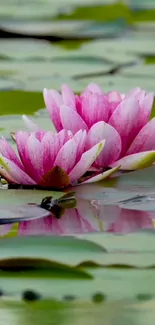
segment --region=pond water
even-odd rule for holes
[[[8,324],[55,324],[64,325],[77,324],[150,325],[155,324],[155,288],[154,284],[155,278],[154,268],[155,264],[155,167],[124,174],[120,177],[114,176],[109,180],[91,185],[83,185],[67,189],[65,193],[53,191],[28,189],[6,189],[6,185],[1,186],[0,193],[0,293],[2,297],[0,304],[0,317]],[[14,145],[8,134],[25,128],[21,115],[26,114],[44,130],[55,130],[44,107],[42,91],[45,87],[60,90],[62,84],[66,83],[78,94],[91,82],[98,83],[104,91],[117,90],[124,94],[136,86],[155,92],[155,0],[128,0],[124,1],[108,0],[28,0],[1,0],[0,13],[0,133]],[[41,202],[50,196],[50,208]],[[35,300],[35,304],[25,304],[29,300]],[[69,192],[68,199],[64,200],[64,194]]]

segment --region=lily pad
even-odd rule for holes
[[[118,75],[116,74],[117,75],[107,76],[99,76],[93,77],[93,82],[94,82],[100,85],[104,92],[107,92],[115,89],[116,90],[121,92],[122,93],[126,93],[130,91],[132,89],[136,87],[140,87],[144,89],[146,89],[146,91],[150,91],[154,92],[155,90],[154,78],[143,78],[140,76],[134,77],[128,78],[130,77]],[[80,84],[82,84],[84,88],[85,87],[89,84],[88,83],[92,81],[92,78],[88,77],[90,78],[85,78],[80,80]]]
[[[29,39],[13,38],[15,39],[10,38],[12,39],[2,39],[1,41],[0,58],[6,59],[23,60],[47,60],[51,59],[56,56],[62,52],[66,52],[63,49],[55,45],[55,46],[50,43],[50,42],[42,40]]]
[[[118,48],[118,44],[114,39],[113,41],[107,40],[95,40],[82,45],[82,47],[76,51],[80,54],[78,55],[90,55],[95,56],[95,57],[104,59],[110,62],[122,64],[129,64],[138,62],[140,60],[135,54],[130,52],[131,51],[126,50],[126,46],[120,50],[119,46]]]
[[[8,141],[12,141],[12,139],[10,137],[10,131],[13,132],[15,132],[23,130],[28,131],[27,127],[24,124],[21,115],[9,115],[9,113],[6,117],[6,115],[1,116],[1,124],[0,133],[1,135],[6,137]],[[42,130],[48,131],[50,130],[55,131],[55,129],[50,119],[46,117],[42,115],[34,115],[32,119],[32,117],[30,117],[33,121],[35,123],[39,125]],[[12,143],[13,145],[15,144],[13,143]],[[19,108],[20,110],[20,107]]]
[[[31,325],[35,324],[40,325],[44,322],[45,325],[49,325],[49,319],[52,319],[53,325],[60,323],[63,325],[71,325],[76,319],[81,325],[93,323],[101,324],[105,325],[112,322],[116,325],[132,324],[136,325],[145,324],[150,321],[149,325],[153,324],[155,319],[154,308],[155,303],[153,298],[147,299],[143,301],[135,301],[133,302],[121,300],[120,302],[113,301],[113,302],[106,301],[106,298],[99,303],[95,302],[95,298],[98,294],[90,296],[90,301],[81,303],[79,300],[74,297],[73,301],[66,301],[64,296],[60,302],[53,299],[46,299],[44,302],[42,299],[31,301],[27,301],[23,302],[15,300],[16,301],[8,301],[4,299],[1,303],[1,314],[6,324],[9,322],[12,323],[15,321],[17,325],[21,324],[21,322],[26,325]],[[104,294],[102,294],[103,298]]]
[[[46,217],[52,214],[49,211],[45,210],[34,204],[26,205],[22,205],[20,204],[9,208],[5,205],[0,205],[0,215],[1,213],[0,220],[0,225],[9,224],[10,224],[27,220],[32,220]]]
[[[22,63],[10,62],[10,61],[6,63],[4,62],[0,64],[0,68],[1,74],[2,76],[3,70],[5,74],[7,70],[18,77],[18,79],[24,81],[24,79],[29,78],[30,81],[41,77],[41,78],[46,77],[51,77],[51,78],[58,75],[62,76],[75,77],[84,74],[84,76],[87,72],[88,74],[106,72],[110,71],[112,69],[112,65],[99,62],[92,62],[91,66],[88,62],[82,62],[82,60],[77,60],[75,65],[74,60],[62,61],[64,60],[60,60],[57,62],[44,62],[44,64],[39,63],[35,62],[28,62]]]
[[[31,114],[40,108],[44,107],[44,105],[42,93],[36,92],[32,92],[14,91],[10,91],[8,92],[0,92],[0,96],[1,108],[0,113],[1,115],[13,113],[15,114],[22,113],[28,114],[31,113]]]
[[[9,91],[15,89],[20,89],[21,87],[21,86],[20,82],[13,80],[5,78],[4,80],[4,78],[0,78],[0,91]]]
[[[120,70],[120,74],[121,74],[127,77],[130,77],[134,78],[134,77],[149,78],[147,79],[153,78],[154,80],[155,74],[155,64],[150,64],[152,65],[138,65],[135,67],[127,67],[123,69]]]

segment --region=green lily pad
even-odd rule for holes
[[[67,38],[65,39],[72,38],[89,38],[103,36],[101,37],[108,36],[115,36],[120,34],[128,26],[124,22],[118,21],[112,23],[110,22],[104,23],[98,22],[90,19],[88,20],[58,20],[52,21],[44,20],[28,22],[15,21],[9,22],[11,21],[6,21],[1,23],[1,28],[6,32],[12,33],[16,35],[22,35],[34,37],[40,36],[46,38],[52,37]]]
[[[140,87],[146,90],[147,91],[155,91],[155,87],[154,80],[153,78],[142,78],[141,76],[133,77],[135,76],[128,78],[130,77],[118,75],[116,74],[117,75],[107,76],[102,76],[90,78],[85,78],[80,80],[80,84],[83,85],[83,88],[87,86],[89,82],[93,82],[92,81],[100,85],[104,92],[107,92],[112,90],[116,90],[121,92],[122,93],[126,93],[130,91],[132,89],[136,87]]]
[[[107,60],[107,62],[111,62],[119,64],[128,64],[135,63],[139,61],[139,59],[135,54],[130,51],[126,50],[126,47],[125,47],[121,49],[118,47],[118,43],[114,40],[112,41],[108,40],[99,40],[91,41],[87,43],[82,45],[80,49],[76,50],[77,54],[81,56],[91,55],[97,58],[101,58],[105,60]]]
[[[15,114],[22,113],[28,114],[31,113],[31,114],[40,108],[44,107],[44,103],[42,93],[36,92],[31,92],[15,91],[11,91],[9,92],[0,92],[0,96],[1,108],[0,113],[1,115],[13,113]]]
[[[147,195],[154,193],[155,179],[153,176],[154,176],[155,171],[155,167],[153,166],[148,168],[131,172],[132,173],[127,173],[123,175],[120,176],[122,177],[115,178],[115,186],[122,189],[123,188],[134,191],[139,191],[139,193],[144,193]]]
[[[43,89],[44,88],[59,90],[61,89],[62,84],[66,84],[70,86],[74,92],[80,92],[83,90],[83,86],[81,85],[80,80],[76,80],[70,77],[63,75],[65,76],[58,75],[54,74],[56,75],[44,76],[40,76],[39,78],[35,78],[27,79],[23,80],[24,83],[23,88],[25,91],[29,91],[30,90],[34,92],[41,92]],[[16,79],[15,82],[16,84]]]
[[[120,39],[119,42],[116,40],[109,40],[111,39],[105,40],[105,48],[109,49],[109,53],[110,51],[114,51],[132,54],[137,54],[142,56],[149,55],[153,55],[155,52],[155,45],[152,39],[144,37],[143,38],[138,40],[137,38],[128,38],[130,39],[124,38]]]
[[[152,64],[148,65],[138,65],[135,67],[127,67],[123,69],[120,70],[120,74],[125,76],[126,77],[130,77],[135,78],[133,77],[149,78],[147,79],[153,78],[154,80],[155,74],[155,64]]]
[[[1,123],[0,134],[6,137],[7,139],[7,140],[11,141],[10,134],[10,132],[15,132],[23,130],[24,131],[28,131],[28,130],[23,121],[21,115],[4,115],[2,116],[1,117]],[[30,116],[34,123],[38,124],[42,130],[48,131],[50,130],[55,131],[55,129],[49,117],[47,119],[47,116],[43,116],[43,114],[41,115],[34,115],[33,118]],[[31,113],[31,111],[28,112]],[[15,144],[13,143],[12,143],[13,145]],[[19,109],[20,111],[20,106]]]
[[[41,78],[46,77],[51,77],[51,78],[58,75],[62,76],[75,77],[84,74],[100,73],[103,72],[103,73],[107,72],[111,70],[113,66],[109,64],[105,64],[97,61],[98,62],[92,62],[92,64],[89,64],[89,61],[87,62],[81,60],[77,60],[75,65],[74,60],[62,61],[64,60],[60,60],[57,62],[44,62],[44,64],[42,64],[38,62],[26,62],[22,63],[10,62],[3,61],[3,63],[0,63],[0,68],[1,74],[2,76],[3,70],[5,74],[7,70],[12,72],[13,73],[14,71],[14,76],[17,76],[18,80],[22,80],[23,81],[27,78],[29,78],[29,81],[34,80],[41,77]]]
[[[12,39],[2,39],[1,41],[0,58],[6,59],[23,60],[49,60],[66,51],[63,50],[63,49],[55,45],[55,46],[50,43],[50,42],[42,40],[26,39],[16,38]],[[20,52],[19,50],[20,47]]]
[[[45,197],[49,196],[53,196],[54,199],[60,198],[64,193],[59,191],[58,192],[54,191],[38,190],[29,190],[23,189],[16,190],[12,189],[6,190],[8,189],[1,188],[0,191],[0,205],[2,205],[8,202],[9,202],[11,209],[11,206],[18,204],[23,204],[32,203],[41,204],[42,199]]]
[[[15,89],[20,89],[21,87],[21,86],[20,82],[13,80],[5,78],[6,79],[0,78],[0,91],[7,91]]]

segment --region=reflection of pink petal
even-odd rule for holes
[[[11,230],[12,228],[12,224],[3,224],[5,225],[0,225],[0,236],[4,236],[8,234]]]
[[[68,209],[59,221],[61,228],[65,234],[83,233],[99,231],[100,229],[100,223],[98,219],[94,209],[90,202],[86,200],[80,200],[78,205],[77,203],[77,208],[72,209]]]
[[[108,230],[109,232],[120,233],[125,233],[134,232],[143,229],[153,229],[152,219],[150,218],[148,213],[146,212],[134,210],[130,210],[118,208],[120,209],[120,216],[115,222],[110,225]]]
[[[61,228],[60,229],[59,221],[55,218],[51,216],[47,217],[30,221],[25,221],[20,223],[19,226],[18,234],[19,236],[36,235],[46,235],[53,234],[61,235],[63,232]]]
[[[97,210],[98,212],[98,216],[100,220],[102,220],[104,227],[105,232],[111,224],[116,222],[120,216],[120,208],[118,206],[114,205],[105,205],[101,204],[103,205],[96,205]]]

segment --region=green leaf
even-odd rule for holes
[[[91,241],[104,247],[107,251],[120,252],[137,253],[135,252],[145,253],[149,252],[150,253],[154,253],[155,249],[155,240],[154,231],[143,231],[145,232],[133,233],[124,236],[118,235],[116,236],[112,234],[87,234],[79,235],[78,237],[86,240]],[[146,257],[147,259],[147,255],[146,253]]]
[[[135,171],[126,173],[121,175],[120,177],[115,178],[116,183],[115,184],[116,187],[120,189],[122,189],[131,190],[135,192],[139,192],[139,194],[143,193],[144,195],[145,193],[148,194],[154,192],[155,180],[155,176],[154,178],[155,172],[155,167],[154,166],[140,170]]]
[[[54,198],[52,199],[57,199],[63,196],[64,194],[64,192],[59,192],[48,190],[50,191],[42,190],[37,190],[17,189],[19,190],[11,189],[7,189],[1,188],[0,191],[0,206],[4,204],[11,207],[11,206],[19,204],[23,204],[32,203],[41,204],[42,199],[48,196],[52,196]]]
[[[5,239],[1,239],[0,258],[21,257],[42,258],[55,261],[56,262],[64,263],[71,266],[78,264],[85,260],[93,259],[93,256],[102,255],[105,251],[105,249],[96,244],[83,240],[79,240],[75,238],[64,236],[66,237],[59,237],[55,236],[49,237],[33,236],[35,237],[21,237]],[[35,250],[37,246],[37,251]],[[67,255],[65,254],[67,251]]]
[[[108,302],[100,303],[86,302],[82,304],[77,301],[69,302],[65,301],[65,296],[63,301],[55,301],[51,299],[43,301],[25,302],[9,301],[2,301],[0,305],[1,314],[3,318],[4,323],[12,325],[16,322],[16,325],[20,325],[21,323],[24,325],[31,325],[35,324],[40,325],[48,325],[51,323],[54,325],[60,324],[65,325],[70,325],[75,324],[75,321],[81,325],[87,325],[92,323],[100,325],[100,324],[104,325],[113,323],[116,325],[128,325],[132,324],[134,325],[147,324],[149,319],[151,325],[155,322],[154,301],[132,303],[123,301],[117,302]]]
[[[31,92],[15,91],[11,91],[9,92],[0,92],[1,111],[0,112],[1,115],[13,113],[14,114],[23,113],[27,114],[31,113],[31,114],[40,108],[42,108],[44,105],[42,93],[36,92],[36,93]]]

